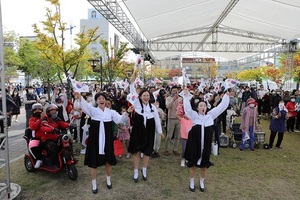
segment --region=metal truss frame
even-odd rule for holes
[[[199,42],[148,42],[148,46],[150,51],[159,51],[164,52],[162,51],[181,52],[190,52],[194,51],[209,52],[230,52],[253,53],[261,53],[265,51],[267,49],[275,49],[276,45],[278,46],[278,44],[272,43],[239,43],[235,42],[229,43],[224,42],[212,43],[201,43],[201,49],[197,49]],[[282,45],[282,48],[277,47],[277,51],[283,52],[286,51],[286,45]]]
[[[240,0],[231,0],[220,16],[212,26],[198,28],[164,35],[156,37],[148,41],[143,35],[141,30],[138,30],[136,26],[131,22],[120,5],[116,0],[86,0],[98,11],[139,51],[148,52],[154,60],[153,51],[157,51],[190,52],[194,51],[209,52],[233,52],[256,53],[262,53],[267,51],[272,52],[287,52],[288,44],[286,41],[281,38],[269,35],[246,31],[224,26],[220,26],[221,23],[239,1]],[[218,37],[218,33],[222,33],[266,41],[261,43],[244,43],[230,42],[224,43],[217,41]],[[198,42],[163,42],[160,40],[165,40],[175,38],[184,37],[198,34],[206,34],[200,43]],[[212,35],[213,42],[205,42]],[[235,62],[244,62],[242,58]]]
[[[226,26],[220,26],[216,28],[216,33],[221,33],[243,37],[254,39],[271,42],[275,42],[273,43],[284,41],[282,38],[270,35],[253,32],[233,28]],[[158,41],[171,39],[184,37],[201,34],[210,33],[212,26],[207,26],[209,27],[203,27],[182,31],[176,32],[159,36],[158,36],[149,40],[152,42],[156,42]]]
[[[209,32],[204,36],[202,40],[198,45],[196,48],[196,50],[202,49],[201,48],[202,46],[213,33],[215,33],[216,29],[222,22],[235,6],[239,1],[240,0],[231,0],[221,14],[212,26]],[[213,42],[215,42],[214,40]]]
[[[106,18],[123,36],[133,45],[138,49],[145,49],[144,44],[144,39],[142,39],[142,35],[141,31],[138,31],[133,24],[129,19],[118,2],[115,0],[87,0],[94,8],[102,14],[102,16]]]

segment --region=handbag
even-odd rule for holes
[[[211,154],[213,154],[215,156],[219,155],[218,154],[218,143],[212,143]]]
[[[114,140],[114,154],[115,156],[124,155],[125,151],[124,153],[124,150],[121,140]]]

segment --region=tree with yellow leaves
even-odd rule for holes
[[[51,66],[55,68],[56,74],[59,78],[62,84],[63,82],[61,75],[63,74],[67,77],[69,76],[69,72],[72,71],[73,73],[73,78],[75,78],[79,70],[81,70],[80,67],[85,68],[91,66],[86,62],[91,56],[87,49],[88,45],[96,41],[100,37],[97,33],[98,27],[94,29],[84,30],[80,33],[78,33],[74,39],[75,43],[80,47],[67,50],[65,48],[64,35],[67,30],[66,23],[61,20],[60,0],[46,0],[54,7],[54,11],[49,8],[46,8],[46,20],[41,22],[43,26],[42,30],[38,28],[37,24],[32,25],[37,36],[36,43],[36,47],[40,52],[41,58]],[[68,83],[67,87],[71,89],[71,84],[68,78]],[[70,98],[70,93],[68,95]]]
[[[248,81],[255,80],[261,83],[263,78],[265,77],[264,70],[261,69],[263,68],[250,68],[252,69],[248,69],[240,72],[237,76],[238,79],[242,81]]]
[[[280,65],[279,69],[282,74],[284,75],[283,77],[283,81],[286,81],[292,79],[297,80],[297,88],[299,88],[300,76],[300,51],[299,51],[295,53],[282,54],[279,60],[281,65]]]

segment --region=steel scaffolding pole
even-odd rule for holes
[[[1,81],[1,90],[2,108],[0,108],[2,112],[0,118],[0,120],[3,120],[4,133],[0,135],[0,139],[1,137],[5,143],[4,142],[5,150],[5,157],[3,161],[5,162],[5,174],[6,178],[4,183],[0,183],[0,194],[5,191],[7,192],[8,196],[9,199],[11,190],[10,185],[10,176],[9,155],[9,147],[7,138],[8,138],[7,116],[7,114],[6,95],[5,88],[5,82],[4,59],[3,38],[2,19],[2,15],[1,2],[0,0],[0,61]]]

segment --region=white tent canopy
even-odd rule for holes
[[[159,42],[210,42],[215,41],[219,43],[227,42],[235,43],[239,42],[250,43],[279,43],[283,41],[289,41],[300,37],[300,24],[298,21],[300,18],[300,0],[183,0],[124,0],[118,2],[126,7],[128,11],[126,15],[131,15],[128,19],[133,19],[148,42],[160,38]],[[217,52],[212,52],[209,54],[232,60],[247,56],[253,54],[253,52],[239,53]],[[155,51],[154,54],[159,59],[173,55],[178,55],[182,53],[178,51],[167,52]],[[190,33],[195,29],[211,30],[202,32],[198,34],[184,34]],[[228,33],[229,29],[246,34],[246,35]],[[101,0],[104,4],[113,1],[105,0]],[[170,37],[170,35],[175,35],[175,37]],[[225,32],[220,29],[226,29]],[[269,40],[271,37],[274,41]],[[164,38],[161,36],[168,36]]]
[[[138,25],[147,39],[149,40],[158,36],[175,32],[188,30],[196,28],[204,27],[213,25],[228,5],[230,0],[144,0],[126,0],[124,2]],[[300,34],[300,24],[298,21],[300,18],[300,0],[240,0],[233,8],[220,24],[224,26],[256,33],[271,35],[288,40],[296,39]],[[230,35],[218,33],[218,42],[262,42],[264,41]],[[191,37],[182,37],[175,40],[200,42],[206,34],[202,34]],[[232,59],[240,58],[241,54],[229,53],[222,53],[221,57]],[[165,57],[164,53],[154,52],[157,57]],[[211,42],[211,35],[206,41]],[[242,57],[248,55],[244,54]]]

